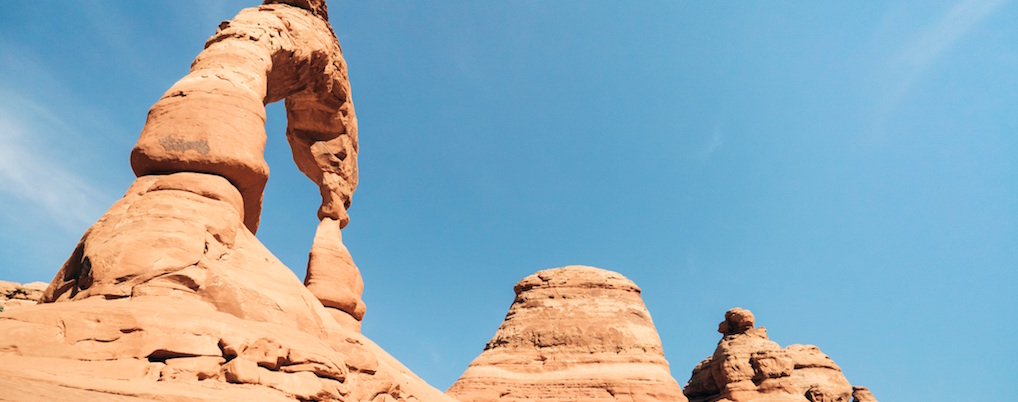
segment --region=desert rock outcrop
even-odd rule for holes
[[[351,97],[346,64],[328,19],[324,0],[287,1],[269,0],[262,6],[241,11],[233,20],[222,23],[193,62],[189,74],[173,85],[150,109],[146,123],[131,154],[131,165],[139,179],[175,172],[205,173],[224,178],[239,191],[240,216],[249,232],[256,233],[260,215],[263,191],[269,171],[263,156],[266,139],[264,105],[285,99],[287,118],[286,135],[298,168],[320,187],[322,202],[317,215],[321,221],[312,246],[306,281],[309,288],[326,306],[346,313],[349,317],[336,317],[343,321],[361,321],[365,309],[360,297],[363,287],[360,275],[340,237],[340,229],[348,223],[347,209],[357,184],[357,122]],[[96,282],[90,293],[111,291],[109,282]],[[104,242],[86,237],[86,258],[90,252],[87,244]],[[94,270],[107,268],[93,265]],[[204,179],[191,177],[192,182]]]
[[[335,36],[328,23],[325,4],[322,0],[267,0],[262,6],[241,11],[234,20],[222,23],[193,63],[190,73],[175,84],[152,108],[130,160],[138,177],[126,192],[85,234],[40,298],[43,303],[5,310],[0,318],[0,400],[211,400],[451,401],[358,332],[364,312],[361,277],[340,237],[356,181],[356,124],[344,62]],[[264,104],[286,98],[288,123],[287,134],[297,165],[321,190],[320,224],[311,249],[306,286],[254,237],[267,170],[262,154],[265,142]]]
[[[29,306],[37,304],[41,298],[43,293],[48,284],[41,282],[36,282],[28,283],[23,285],[15,282],[4,281],[0,280],[0,311],[7,310],[24,306]]]
[[[825,402],[876,401],[866,388],[860,387],[853,388],[832,359],[812,345],[792,345],[784,349],[768,339],[765,327],[755,327],[755,318],[750,311],[740,308],[735,308],[726,312],[724,321],[719,324],[718,332],[723,335],[714,354],[697,365],[683,391],[691,402],[746,402],[750,401],[795,402],[808,401]]]
[[[0,400],[162,401],[368,401],[372,402],[571,401],[751,401],[876,401],[866,388],[849,386],[837,365],[814,346],[793,345],[783,349],[769,340],[748,310],[731,309],[718,329],[724,335],[713,356],[698,365],[684,391],[671,375],[657,331],[636,284],[617,273],[591,267],[573,266],[541,271],[515,284],[515,300],[491,341],[445,394],[432,387],[359,332],[365,309],[361,296],[365,284],[341,236],[357,181],[357,125],[345,63],[323,0],[265,0],[261,6],[243,10],[232,20],[223,22],[184,76],[155,103],[129,159],[137,177],[123,196],[85,233],[49,285],[0,282]],[[320,190],[322,201],[304,283],[255,238],[268,171],[263,155],[266,140],[264,104],[286,99],[287,136],[297,166]]]
[[[679,384],[671,377],[658,335],[636,285],[618,273],[590,267],[572,266],[538,272],[521,280],[515,287],[516,296],[505,319],[490,342],[447,393],[464,402],[479,401],[686,401]]]

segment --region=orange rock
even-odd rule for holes
[[[853,402],[878,402],[868,388],[859,386],[854,386],[852,395],[853,399]]]
[[[365,310],[361,297],[363,286],[359,271],[342,242],[339,230],[350,221],[346,211],[357,183],[357,126],[346,68],[339,44],[329,24],[324,1],[268,1],[263,6],[241,11],[233,21],[225,22],[194,61],[190,73],[175,84],[153,106],[130,159],[138,179],[120,201],[87,232],[47,293],[46,301],[77,299],[93,296],[125,297],[137,291],[136,286],[208,259],[208,253],[220,252],[227,257],[239,230],[233,222],[239,219],[252,234],[256,232],[268,169],[263,157],[265,138],[265,104],[285,98],[288,118],[287,136],[298,168],[320,187],[323,201],[317,215],[322,222],[311,248],[307,277],[308,288],[347,326],[358,329]],[[214,236],[220,250],[209,250],[204,237]],[[157,282],[170,287],[190,286],[161,279]],[[164,189],[175,192],[150,194]]]
[[[664,357],[660,340],[637,286],[620,274],[591,267],[572,266],[538,272],[521,280],[515,287],[516,297],[504,321],[491,341],[447,393],[462,401],[512,401],[535,400],[560,401],[597,401],[636,400],[685,401],[680,386],[670,375],[668,364]]]
[[[190,73],[171,87],[153,107],[131,156],[132,167],[138,176],[168,172],[188,171],[218,174],[237,186],[243,196],[245,223],[252,232],[256,232],[261,206],[262,191],[268,176],[268,168],[263,157],[265,139],[265,105],[286,98],[288,124],[287,133],[299,168],[321,187],[324,196],[321,215],[338,219],[344,226],[348,220],[345,211],[356,185],[356,124],[345,63],[337,40],[328,22],[304,9],[280,4],[267,4],[260,7],[243,10],[231,21],[222,24],[192,65]],[[325,8],[323,1],[303,1],[308,9]]]
[[[48,284],[41,282],[36,282],[28,283],[23,285],[19,283],[0,280],[0,312],[24,306],[29,306],[37,304],[41,298]]]
[[[754,316],[750,311],[740,308],[735,308],[726,312],[724,321],[719,324],[718,332],[724,334],[714,354],[700,363],[693,369],[691,378],[685,387],[684,392],[691,402],[800,401],[849,402],[853,396],[865,397],[869,390],[855,392],[836,364],[814,345],[792,345],[784,349],[768,339],[765,327],[755,327]]]
[[[337,231],[349,222],[347,211],[357,184],[357,122],[351,97],[346,65],[338,42],[328,22],[325,2],[321,0],[282,1],[273,0],[260,7],[243,10],[231,21],[223,23],[194,61],[190,73],[172,86],[153,106],[131,157],[131,164],[139,179],[168,172],[198,172],[221,176],[238,189],[241,197],[239,213],[247,229],[253,233],[257,230],[264,187],[268,177],[268,167],[263,156],[266,139],[264,105],[285,98],[288,125],[286,135],[298,168],[319,186],[323,201],[317,213],[328,235],[317,236],[312,248],[307,277],[313,293],[331,308],[336,308],[354,318],[340,318],[356,328],[364,313],[360,275],[350,258],[335,255],[335,250],[345,250]]]
[[[365,310],[360,297],[364,285],[340,236],[356,180],[356,123],[343,59],[322,0],[269,1],[261,7],[244,10],[232,21],[223,24],[194,63],[191,70],[154,105],[131,159],[138,177],[125,194],[85,234],[45,291],[35,290],[42,302],[0,312],[0,400],[188,400],[453,401],[412,373],[358,331]],[[324,201],[317,214],[322,221],[311,249],[307,287],[254,237],[267,170],[261,153],[264,146],[264,104],[286,97],[288,135],[298,167],[320,187]],[[4,296],[27,294],[26,289],[0,284]]]
[[[360,297],[364,287],[362,278],[347,248],[342,242],[341,232],[338,220],[327,217],[319,223],[314,240],[314,245],[309,256],[308,271],[305,281],[307,288],[327,307],[331,307],[330,311],[334,312],[334,318],[351,328],[359,329],[366,308]]]

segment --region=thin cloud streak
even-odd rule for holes
[[[720,129],[721,128],[715,128],[711,136],[710,141],[699,155],[699,159],[702,161],[705,161],[710,158],[717,149],[724,145],[725,141],[725,137]]]
[[[1003,4],[1006,0],[963,0],[950,9],[938,22],[920,33],[899,55],[892,63],[892,71],[900,72],[898,83],[888,94],[881,114],[885,115],[901,101],[927,69],[931,67],[938,59],[960,39]]]
[[[108,200],[96,187],[73,172],[74,167],[64,165],[62,161],[47,157],[36,149],[45,146],[44,126],[70,127],[44,108],[34,105],[32,118],[19,119],[15,114],[0,105],[0,197],[22,200],[31,204],[26,207],[49,217],[61,227],[69,231],[79,231],[82,227],[93,223],[108,205]],[[42,146],[34,147],[26,143],[26,139],[33,139]],[[42,121],[41,126],[33,127],[24,121]]]

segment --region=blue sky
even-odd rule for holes
[[[619,271],[642,287],[676,378],[683,384],[695,364],[713,352],[723,311],[736,306],[750,308],[777,343],[815,343],[844,369],[851,383],[869,386],[881,400],[1005,400],[1013,397],[1013,375],[1018,369],[1018,168],[1018,3],[999,0],[875,2],[330,2],[330,16],[347,58],[360,127],[360,182],[344,237],[366,281],[364,332],[437,388],[448,388],[489,340],[509,307],[514,282],[537,270],[577,263]],[[125,190],[133,179],[127,159],[150,107],[187,69],[217,25],[257,1],[199,1],[147,2],[121,1],[0,2],[0,227],[0,279],[49,282],[80,236]],[[284,137],[284,110],[278,103],[269,107],[267,158],[271,168],[259,238],[302,277],[316,222],[317,188],[294,168]]]

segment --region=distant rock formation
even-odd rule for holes
[[[0,280],[0,311],[3,311],[25,306],[29,306],[37,304],[41,298],[44,291],[48,285],[42,282],[36,282],[28,283],[23,285],[19,283]]]
[[[720,323],[718,330],[723,336],[713,354],[695,367],[684,391],[690,402],[747,402],[751,401],[782,402],[799,402],[803,401],[822,402],[876,401],[866,388],[860,387],[853,388],[833,361],[813,345],[792,345],[784,349],[768,338],[764,327],[755,327],[755,318],[750,311],[740,308],[735,308],[725,313],[725,320]]]
[[[158,400],[444,401],[453,400],[423,381],[358,332],[365,309],[360,297],[364,283],[340,237],[357,179],[357,131],[346,68],[322,0],[266,0],[262,6],[241,11],[234,20],[222,23],[195,60],[190,73],[171,87],[151,109],[130,161],[138,177],[120,200],[84,234],[78,245],[41,296],[41,304],[8,309],[0,317],[0,400],[91,400],[114,401]],[[266,138],[264,104],[286,98],[289,141],[298,167],[320,187],[323,201],[317,215],[321,221],[311,249],[306,286],[255,238],[267,170],[262,154]]]
[[[853,397],[852,402],[878,402],[873,395],[867,387],[854,386],[852,396]]]
[[[524,278],[515,287],[516,296],[504,321],[483,351],[446,393],[464,402],[481,401],[685,401],[680,386],[671,376],[656,329],[642,300],[639,287],[618,273],[591,267],[570,266],[542,271]]]

